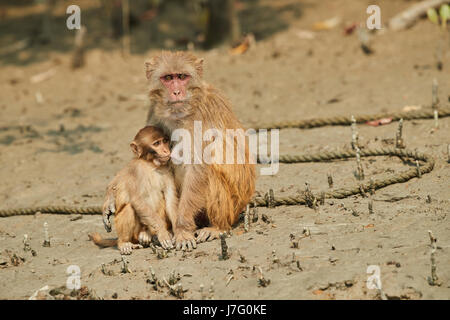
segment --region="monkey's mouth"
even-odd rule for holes
[[[172,157],[169,155],[165,157],[159,157],[158,160],[163,163],[165,163]]]
[[[187,102],[187,100],[185,99],[183,100],[169,101],[168,104],[170,106],[180,107],[184,106]]]

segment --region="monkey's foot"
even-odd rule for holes
[[[200,243],[202,242],[211,241],[219,238],[220,233],[224,233],[227,231],[222,231],[214,227],[206,227],[196,231],[196,241]]]
[[[173,248],[172,237],[170,233],[166,230],[165,230],[161,232],[158,232],[157,237],[163,249],[171,249]]]
[[[151,234],[146,230],[145,231],[141,231],[138,236],[138,238],[139,244],[143,246],[143,247],[147,247],[150,245],[152,238]]]
[[[183,230],[182,230],[175,232],[173,240],[173,242],[176,246],[176,250],[180,250],[181,248],[184,252],[186,250],[191,251],[191,250],[196,248],[196,241],[193,233]]]
[[[133,249],[139,249],[143,248],[143,246],[139,244],[134,244],[130,242],[124,242],[120,244],[117,245],[122,255],[129,255],[131,254]]]

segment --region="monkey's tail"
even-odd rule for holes
[[[96,232],[88,235],[90,240],[91,240],[97,245],[100,247],[104,248],[105,247],[110,247],[117,246],[118,240],[116,239],[105,239],[98,233]]]

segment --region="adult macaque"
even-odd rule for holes
[[[117,244],[121,254],[130,254],[133,249],[150,243],[152,236],[156,236],[164,249],[172,248],[172,236],[169,230],[175,224],[177,211],[177,195],[173,173],[167,164],[170,158],[169,140],[160,129],[152,126],[148,126],[140,130],[130,145],[136,157],[123,169],[117,174],[107,188],[107,194],[104,206],[110,206],[109,200],[112,194],[115,201],[114,206],[117,210],[114,218],[114,222],[118,237],[116,240],[103,239],[97,232],[89,236],[98,246],[113,246]],[[109,233],[112,228],[108,217],[104,217],[105,227]]]
[[[176,222],[173,226],[174,240],[177,249],[190,250],[196,247],[196,243],[217,238],[221,232],[228,231],[238,219],[239,215],[244,209],[254,192],[255,184],[255,165],[249,162],[248,144],[240,148],[235,137],[231,140],[231,149],[238,153],[244,154],[245,159],[244,163],[223,164],[219,163],[208,164],[194,161],[194,164],[187,164],[175,165],[175,181],[180,195],[176,218]],[[145,63],[146,69],[146,75],[149,81],[149,96],[151,104],[147,125],[153,125],[163,128],[167,134],[171,134],[177,129],[185,129],[194,137],[194,122],[200,121],[204,132],[209,129],[217,129],[225,138],[227,129],[244,129],[233,113],[230,104],[216,89],[202,81],[203,59],[199,59],[190,53],[182,52],[163,52]],[[105,207],[104,214],[107,215],[114,211],[112,193],[109,202]],[[196,232],[197,226],[202,228]]]

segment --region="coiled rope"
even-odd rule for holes
[[[325,198],[333,198],[340,199],[348,197],[352,195],[360,194],[366,191],[379,189],[397,183],[403,183],[415,177],[419,177],[432,171],[435,163],[433,158],[426,154],[404,149],[392,148],[386,148],[372,149],[369,148],[361,150],[360,157],[379,156],[396,156],[404,158],[411,158],[415,160],[421,161],[419,168],[412,168],[406,171],[390,175],[384,179],[374,180],[368,183],[364,183],[356,184],[349,188],[342,188],[322,193]],[[34,215],[36,212],[58,214],[102,214],[102,206],[81,207],[76,206],[42,206],[38,207],[31,207],[12,209],[0,209],[0,217],[6,217],[20,215]],[[311,128],[329,125],[351,125],[351,118],[341,117],[328,118],[293,121],[286,121],[264,125],[256,126],[256,129],[261,128],[269,129],[280,128]],[[343,150],[332,152],[321,152],[316,154],[298,155],[284,155],[280,156],[279,163],[285,163],[325,162],[332,160],[347,159],[356,157],[356,152],[352,150]],[[273,207],[285,205],[304,205],[308,203],[307,196],[303,195],[281,197],[273,196],[273,192],[267,193],[263,196],[255,196],[251,201],[251,206],[255,206],[260,207],[264,206]],[[361,123],[382,118],[390,117],[394,120],[430,119],[434,117],[433,109],[409,112],[387,113],[355,117],[357,123]],[[450,108],[441,108],[439,111],[439,117],[445,117],[450,116]]]
[[[324,198],[332,198],[341,199],[354,195],[364,193],[370,190],[374,190],[386,187],[386,186],[398,183],[403,183],[413,178],[432,171],[435,163],[433,158],[426,154],[404,149],[390,148],[382,148],[378,149],[365,149],[361,150],[361,157],[378,156],[396,156],[404,158],[411,158],[415,160],[420,160],[422,164],[418,168],[415,167],[403,172],[390,175],[384,179],[374,180],[367,183],[356,184],[349,188],[342,188],[323,193]],[[347,159],[356,157],[356,151],[347,150],[349,151],[321,152],[316,154],[304,155],[292,155],[280,156],[280,163],[322,162],[326,161],[342,159]],[[263,197],[255,197],[252,201],[252,206],[265,206],[272,207],[284,205],[303,205],[308,203],[307,196],[304,195],[281,197],[274,196],[267,192]]]

